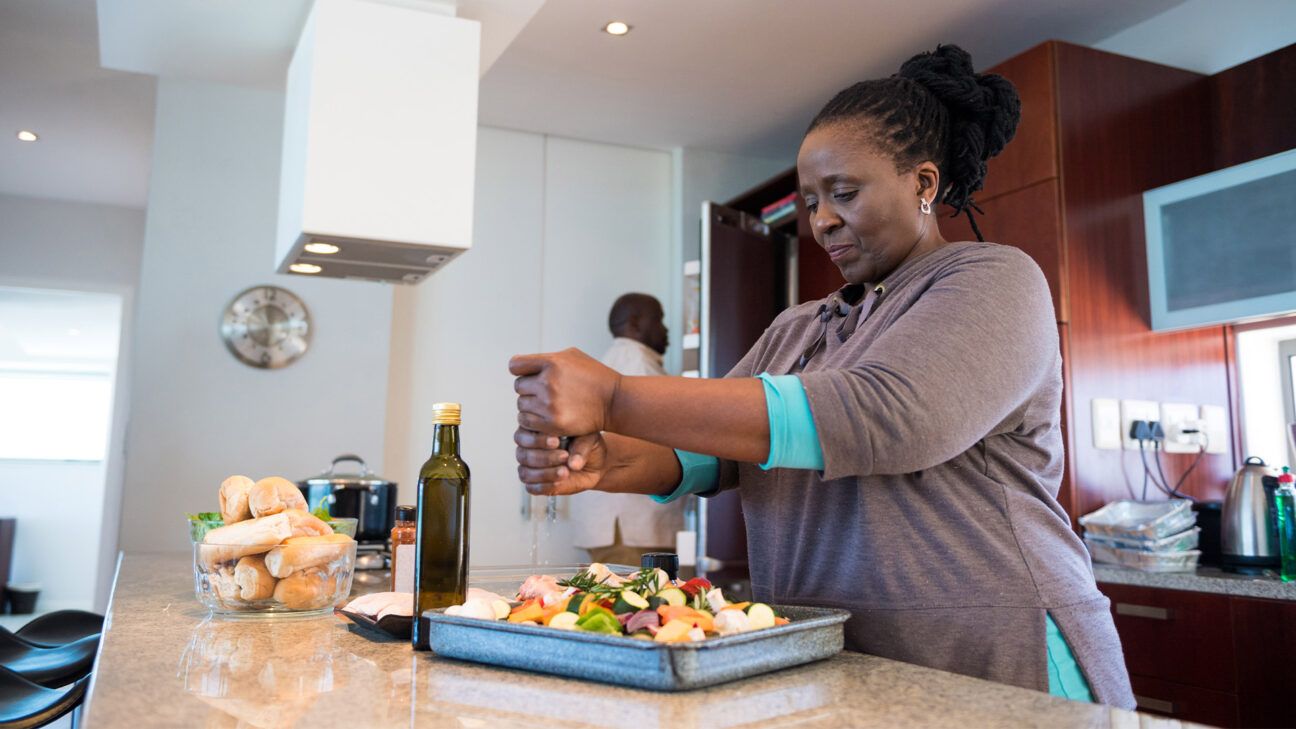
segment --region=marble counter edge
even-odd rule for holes
[[[1290,601],[1296,601],[1296,583],[1284,583],[1276,579],[1227,575],[1223,573],[1166,573],[1144,572],[1127,568],[1094,563],[1093,568],[1096,581],[1100,583],[1117,584],[1226,595]]]

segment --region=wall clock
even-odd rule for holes
[[[309,312],[302,300],[291,292],[281,287],[265,285],[248,288],[235,296],[224,310],[220,330],[221,336],[230,352],[240,361],[250,366],[268,369],[282,368],[299,359],[309,347],[311,336],[311,324]]]

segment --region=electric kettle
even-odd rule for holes
[[[1277,485],[1278,470],[1265,464],[1261,458],[1249,457],[1234,476],[1227,490],[1221,517],[1221,539],[1222,565],[1226,570],[1247,574],[1260,574],[1267,568],[1277,568],[1280,564],[1274,492]]]

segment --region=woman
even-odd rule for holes
[[[520,476],[534,493],[570,494],[589,489],[643,492],[660,499],[739,488],[747,525],[753,591],[762,601],[848,608],[847,647],[881,656],[1127,708],[1135,706],[1107,599],[1096,589],[1089,560],[1056,497],[1064,464],[1059,419],[1062,379],[1055,317],[1047,284],[1037,265],[1017,248],[986,243],[949,243],[942,238],[932,212],[938,201],[969,214],[985,173],[985,162],[1012,138],[1020,111],[1016,92],[1005,78],[974,74],[968,54],[952,45],[907,61],[894,77],[856,84],[835,96],[811,123],[797,157],[800,192],[816,235],[849,284],[826,300],[795,306],[781,314],[725,380],[622,377],[577,351],[514,357],[520,428],[516,435]],[[584,433],[562,451],[557,435]]]

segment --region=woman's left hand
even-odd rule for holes
[[[518,423],[524,429],[563,436],[580,436],[609,429],[612,405],[620,385],[621,375],[577,349],[570,348],[556,353],[514,356],[508,365],[511,373],[518,376],[515,382],[515,390],[518,394]]]

